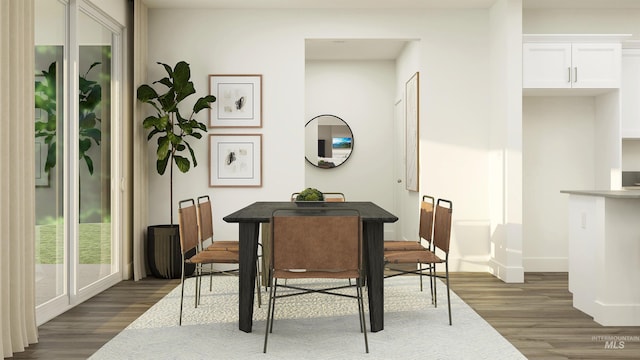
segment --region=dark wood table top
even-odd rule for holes
[[[363,222],[372,221],[390,223],[396,222],[399,218],[372,202],[355,202],[351,201],[345,202],[321,202],[310,204],[299,204],[289,201],[277,201],[275,202],[256,202],[224,217],[223,220],[229,223],[252,222],[269,223],[273,212],[280,209],[306,209],[314,207],[324,209],[354,209],[359,211]]]

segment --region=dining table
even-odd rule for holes
[[[399,218],[371,201],[321,202],[311,204],[302,204],[291,201],[274,201],[270,202],[254,202],[222,218],[226,223],[239,223],[239,329],[248,333],[252,331],[254,302],[260,225],[271,221],[272,215],[275,210],[286,209],[293,210],[303,206],[342,209],[354,209],[359,211],[363,227],[363,252],[366,282],[368,293],[370,331],[375,332],[384,330],[384,223],[395,223]]]

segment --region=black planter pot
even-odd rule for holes
[[[153,276],[160,278],[171,279],[176,279],[181,277],[182,267],[182,259],[179,235],[179,225],[154,225],[147,228],[147,259],[150,270]],[[195,270],[195,264],[186,264],[185,271],[185,276],[191,275]],[[185,255],[189,257],[195,254],[195,249],[193,249]]]

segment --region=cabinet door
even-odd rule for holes
[[[567,43],[523,43],[523,88],[571,88],[571,44]]]
[[[594,44],[584,43],[574,43],[572,46],[572,83],[574,88],[620,88],[621,59],[621,44],[617,43]]]
[[[622,54],[622,73],[620,90],[621,106],[621,128],[623,138],[640,138],[640,49],[626,49]]]

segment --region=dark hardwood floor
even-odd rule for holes
[[[468,304],[529,359],[640,359],[640,327],[607,327],[599,325],[590,316],[572,307],[572,295],[568,290],[568,273],[526,273],[524,284],[507,284],[487,273],[453,273],[451,277],[451,288]],[[616,343],[617,349],[605,349],[605,342],[602,337],[628,336],[635,339],[631,341],[625,341],[623,349],[621,343]]]
[[[14,354],[13,359],[86,359],[116,335],[179,284],[180,280],[166,280],[149,277],[138,282],[130,281],[124,281],[92,298],[44,324],[39,327],[39,342],[31,345],[23,352]]]
[[[523,284],[507,284],[487,273],[451,273],[451,287],[457,294],[529,359],[640,359],[640,327],[604,327],[594,322],[592,318],[572,307],[572,297],[567,288],[567,273],[527,273]],[[126,281],[119,284],[43,325],[39,329],[39,343],[33,344],[24,352],[15,354],[14,359],[85,359],[93,353],[172,289],[179,284],[179,280],[164,280],[148,278],[138,282]],[[624,343],[617,342],[614,348],[606,349],[604,337],[628,337]],[[455,311],[453,317],[455,327]]]

